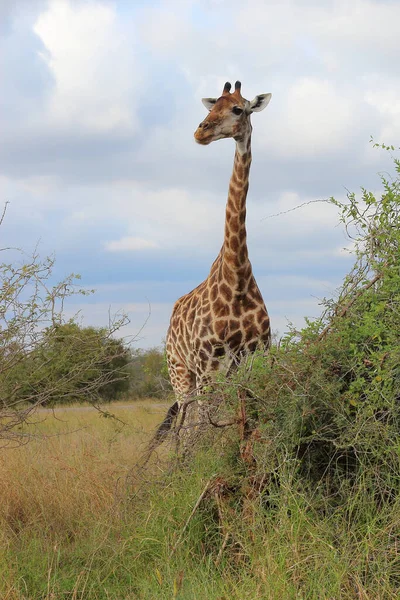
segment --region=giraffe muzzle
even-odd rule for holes
[[[209,122],[204,121],[199,124],[197,129],[194,134],[195,139],[197,143],[204,145],[208,145],[212,140],[212,129]]]

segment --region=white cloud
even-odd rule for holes
[[[172,53],[178,49],[181,44],[190,42],[190,27],[187,26],[190,19],[190,10],[193,2],[189,0],[181,1],[168,0],[164,5],[157,5],[157,7],[147,7],[147,11],[143,11],[140,32],[141,38],[147,42],[151,47],[153,52],[159,53],[165,58],[167,54]]]
[[[150,240],[145,239],[137,237],[122,237],[121,239],[107,242],[105,246],[107,250],[112,252],[129,251],[133,251],[149,249],[157,248],[157,244]]]
[[[397,2],[365,0],[354,0],[350,3],[346,0],[336,0],[332,6],[326,5],[321,12],[321,18],[314,20],[315,35],[319,36],[320,40],[340,42],[346,41],[352,45],[356,44],[376,54],[382,51],[386,54],[393,52],[398,56],[398,48],[400,13],[400,6]]]
[[[369,105],[375,109],[382,119],[379,134],[379,140],[387,144],[397,144],[400,137],[400,78],[396,80],[382,76],[376,76],[366,81],[368,87],[365,93],[365,100]]]
[[[138,124],[134,110],[136,103],[133,98],[133,87],[139,88],[140,78],[138,67],[134,62],[132,38],[128,39],[119,20],[114,6],[103,1],[79,2],[68,0],[51,0],[46,11],[40,14],[34,26],[34,30],[41,40],[47,50],[41,54],[54,78],[54,89],[49,102],[49,115],[52,122],[62,127],[78,125],[89,131],[101,132],[119,129],[131,133]]]
[[[260,119],[262,133],[259,137],[261,147],[267,148],[284,157],[306,156],[311,158],[322,153],[329,154],[337,152],[351,135],[354,121],[354,106],[351,99],[336,88],[332,82],[315,78],[308,77],[297,79],[285,92],[284,99],[274,111],[279,114],[272,119]]]

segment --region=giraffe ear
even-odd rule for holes
[[[270,100],[272,95],[271,93],[266,93],[268,94],[262,94],[258,95],[249,103],[248,112],[258,112],[263,110],[268,104]]]
[[[205,107],[210,111],[211,111],[217,100],[217,98],[202,98],[202,102]]]

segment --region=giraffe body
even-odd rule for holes
[[[270,344],[270,322],[264,302],[252,272],[251,264],[248,257],[245,222],[246,218],[246,205],[251,159],[251,132],[250,113],[263,109],[269,102],[270,94],[258,96],[250,103],[240,95],[240,83],[236,82],[234,93],[230,93],[230,84],[225,84],[222,96],[217,99],[203,99],[203,103],[210,109],[210,113],[195,132],[195,140],[203,146],[221,138],[234,137],[236,144],[236,149],[232,176],[230,182],[226,210],[224,242],[206,280],[189,293],[177,300],[173,309],[166,342],[167,361],[172,384],[179,407],[194,390],[199,393],[223,364],[227,370],[233,367],[243,355],[254,351],[260,343],[267,348]]]

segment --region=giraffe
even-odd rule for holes
[[[236,144],[233,171],[230,181],[226,211],[224,238],[223,244],[206,280],[189,293],[178,299],[174,306],[166,341],[167,360],[170,377],[177,401],[172,405],[157,432],[159,438],[169,430],[174,419],[189,396],[201,392],[202,388],[212,381],[213,374],[219,369],[223,358],[228,362],[228,370],[234,366],[243,355],[254,351],[260,342],[268,349],[271,339],[269,317],[262,297],[252,272],[246,241],[246,202],[251,161],[251,113],[263,110],[270,101],[271,94],[260,94],[251,102],[241,96],[241,83],[237,80],[233,94],[229,81],[225,84],[221,97],[201,99],[209,113],[196,130],[194,136],[197,143],[204,145],[223,138],[233,138]]]

